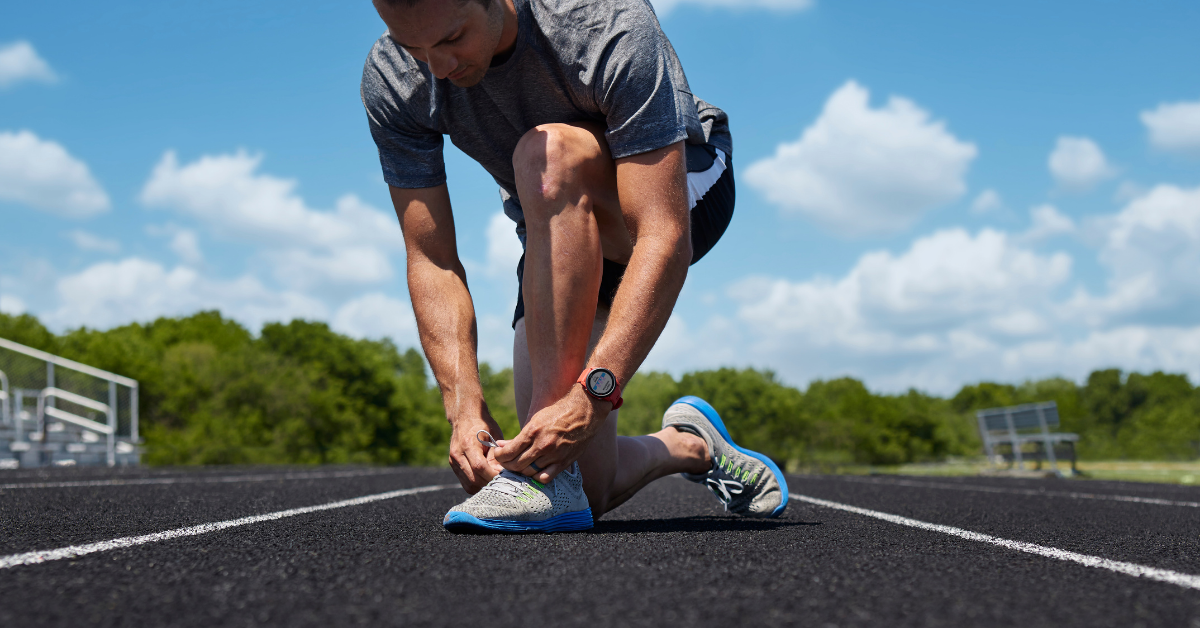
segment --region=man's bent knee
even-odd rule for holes
[[[540,200],[562,201],[578,193],[581,185],[604,182],[591,180],[608,175],[606,170],[613,167],[602,132],[583,125],[554,123],[537,126],[526,133],[518,143],[513,155],[513,163],[518,191],[523,204]]]

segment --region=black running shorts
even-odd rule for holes
[[[692,264],[697,262],[710,251],[727,229],[733,214],[735,202],[735,187],[733,166],[731,157],[710,146],[699,146],[687,145],[689,200],[694,202],[691,212]],[[627,266],[605,258],[598,302],[600,307],[610,308]],[[523,284],[524,254],[517,267],[518,283],[518,298],[513,320],[513,328],[524,315]]]

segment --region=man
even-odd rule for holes
[[[449,530],[561,531],[585,529],[655,479],[676,473],[707,485],[729,510],[751,516],[778,516],[787,505],[787,491],[781,472],[766,456],[735,447],[715,410],[697,397],[681,398],[665,414],[662,432],[637,438],[617,437],[620,391],[640,366],[667,322],[689,269],[722,235],[733,212],[732,142],[724,112],[692,96],[682,69],[647,0],[373,0],[389,31],[374,45],[364,68],[362,97],[406,243],[409,288],[423,348],[438,383],[453,430],[449,461],[470,498],[447,514],[443,524]],[[506,442],[484,403],[478,376],[476,322],[464,269],[456,253],[455,229],[442,158],[444,135],[492,174],[526,251],[517,269],[521,287],[514,317],[514,376],[521,433]]]

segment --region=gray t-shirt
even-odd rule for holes
[[[692,95],[679,60],[647,0],[513,0],[518,14],[518,38],[510,57],[487,72],[481,83],[465,89],[435,78],[426,64],[418,61],[385,34],[375,44],[365,64],[360,93],[380,156],[385,182],[396,188],[424,188],[444,184],[443,135],[449,135],[452,143],[483,166],[499,184],[506,214],[523,227],[523,217],[516,193],[512,156],[520,137],[539,124],[591,121],[603,124],[612,157],[620,158],[655,150],[683,140],[692,145],[709,144],[732,155],[732,142],[726,114]]]

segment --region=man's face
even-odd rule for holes
[[[427,64],[436,78],[448,78],[457,87],[471,87],[482,80],[498,47],[503,29],[503,14],[498,0],[493,0],[488,8],[473,0],[422,0],[412,7],[393,6],[382,0],[374,0],[375,7],[388,28],[391,38],[417,59]]]

